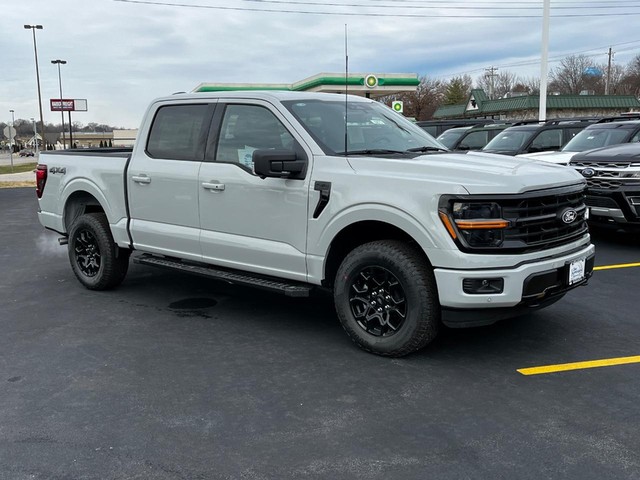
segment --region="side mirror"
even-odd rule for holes
[[[470,147],[467,145],[465,144],[461,144],[456,148],[461,151],[466,151],[470,150]]]
[[[254,170],[257,175],[263,178],[269,177],[276,178],[303,178],[307,163],[306,159],[299,158],[295,151],[289,150],[255,150],[252,155],[252,159],[254,164]]]

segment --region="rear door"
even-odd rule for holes
[[[201,260],[202,256],[199,239],[200,229],[198,202],[200,191],[198,175],[204,157],[206,140],[215,104],[187,102],[163,105],[154,113],[151,125],[143,126],[142,131],[149,131],[148,137],[139,139],[141,148],[137,148],[127,174],[131,223],[130,229],[135,248],[146,251],[195,260]]]
[[[217,128],[217,140],[210,144],[199,175],[201,242],[204,261],[233,268],[306,281],[306,246],[310,168],[303,179],[271,178],[260,178],[253,171],[252,154],[255,149],[270,149],[287,150],[302,149],[302,141],[284,116],[272,105],[265,101],[232,99],[219,102],[213,123]],[[311,152],[305,152],[306,157],[311,159]]]

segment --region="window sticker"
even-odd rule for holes
[[[238,159],[239,163],[245,166],[253,171],[254,167],[252,156],[254,151],[258,149],[245,145],[245,149],[238,149]]]

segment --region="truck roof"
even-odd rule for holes
[[[318,92],[300,92],[280,90],[239,90],[237,91],[207,92],[189,93],[178,93],[173,95],[155,99],[154,102],[164,101],[187,100],[229,98],[260,99],[268,101],[282,101],[309,100],[344,101],[346,95]],[[348,95],[348,102],[367,102],[374,101],[364,97],[353,95]]]

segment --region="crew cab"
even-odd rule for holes
[[[570,290],[587,283],[593,269],[594,253],[586,223],[584,198],[585,180],[574,170],[542,162],[478,153],[451,153],[427,133],[381,103],[359,97],[320,93],[240,91],[175,95],[153,101],[146,112],[133,150],[42,152],[37,170],[38,217],[43,226],[59,233],[68,253],[73,273],[85,287],[95,290],[114,288],[125,279],[131,254],[139,264],[168,268],[298,296],[307,296],[316,287],[332,291],[338,318],[353,341],[367,351],[386,356],[402,356],[428,345],[442,324],[457,327],[484,325],[552,304]]]

